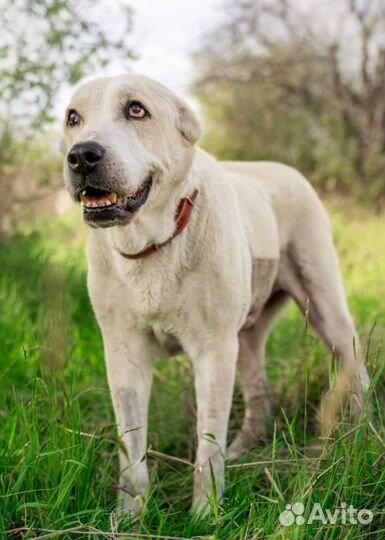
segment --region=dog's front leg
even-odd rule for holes
[[[197,407],[197,432],[198,444],[194,480],[193,510],[206,514],[210,507],[209,501],[214,497],[221,498],[224,488],[224,464],[228,423],[231,407],[238,350],[238,341],[237,334],[217,337],[208,344],[206,349],[197,350],[190,354],[194,370]]]
[[[108,379],[119,435],[123,444],[120,450],[120,486],[119,505],[121,510],[134,514],[139,514],[148,489],[149,479],[145,456],[147,448],[148,410],[152,379],[152,349],[147,337],[132,331],[125,336],[108,333],[104,335]]]

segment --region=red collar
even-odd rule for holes
[[[129,254],[120,252],[123,257],[133,260],[137,259],[144,258],[154,253],[169,243],[178,235],[183,231],[189,222],[196,198],[198,194],[198,189],[195,189],[191,196],[183,198],[180,201],[175,216],[175,221],[176,227],[174,233],[165,242],[158,244],[153,244],[141,251],[134,254]]]

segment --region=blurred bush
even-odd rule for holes
[[[8,231],[14,231],[17,227],[18,223],[23,222],[30,217],[38,209],[41,202],[62,184],[61,159],[55,143],[48,134],[44,136],[40,134],[26,139],[15,139],[7,135],[0,152],[0,237]]]
[[[211,35],[196,56],[201,71],[194,87],[202,103],[207,125],[204,146],[224,159],[257,159],[280,160],[300,168],[321,190],[361,196],[381,209],[385,201],[385,7],[383,0],[350,0],[300,3],[294,0],[237,0],[227,4],[225,23]]]

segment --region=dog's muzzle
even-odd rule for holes
[[[70,172],[74,199],[80,201],[83,207],[83,216],[86,223],[93,227],[107,227],[126,224],[131,220],[134,213],[147,201],[153,182],[153,174],[148,174],[136,190],[128,193],[122,186],[116,185],[107,178],[103,172],[103,163],[105,155],[105,149],[96,142],[91,141],[74,145],[67,155],[67,161]]]

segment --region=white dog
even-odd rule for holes
[[[316,194],[301,174],[285,165],[267,162],[251,163],[220,163],[196,146],[201,129],[193,113],[184,102],[162,85],[145,77],[125,75],[99,79],[85,85],[76,93],[66,113],[64,143],[66,184],[74,199],[82,202],[85,222],[91,227],[88,248],[88,287],[93,307],[103,335],[109,383],[119,432],[126,449],[120,456],[122,481],[124,488],[123,509],[138,513],[149,482],[146,461],[148,411],[154,359],[180,347],[191,359],[195,376],[198,445],[194,475],[194,508],[207,509],[212,492],[212,469],[219,497],[223,491],[227,428],[237,367],[245,402],[245,415],[242,429],[228,450],[228,456],[236,457],[249,448],[264,431],[264,422],[270,411],[264,362],[266,340],[276,316],[289,296],[295,300],[319,335],[341,360],[341,372],[322,409],[321,416],[325,432],[330,429],[348,393],[354,394],[356,413],[360,410],[369,379],[363,363],[355,328],[350,316],[328,219]]]

